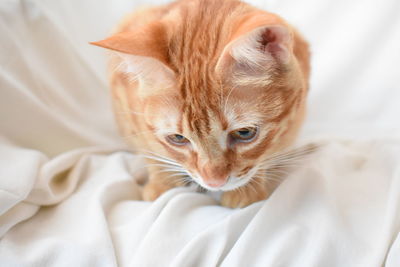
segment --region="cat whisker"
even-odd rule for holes
[[[262,181],[270,182],[274,182],[281,183],[283,181],[283,177],[282,177],[266,176],[264,177],[256,177],[258,178],[264,180]],[[264,184],[260,183],[261,186],[264,186],[262,185]]]
[[[315,151],[318,147],[317,145],[311,144],[310,145],[306,145],[301,147],[289,150],[282,152],[278,152],[274,154],[273,154],[264,160],[269,160],[287,158],[292,158],[303,157],[301,156],[307,155]]]
[[[254,184],[253,183],[249,183],[250,189],[255,193],[253,194],[257,194],[257,189],[256,189]]]
[[[287,177],[288,176],[290,172],[286,171],[272,171],[268,172],[267,170],[266,175],[271,176],[283,177]]]
[[[282,177],[266,176],[265,180],[268,181],[270,181],[280,183],[284,180],[283,177]]]
[[[268,168],[266,169],[261,169],[261,171],[262,171],[264,175],[269,174],[275,174],[286,175],[290,173],[291,172],[282,168]]]
[[[303,159],[303,155],[298,155],[294,156],[288,155],[281,155],[281,156],[269,159],[264,161],[263,163],[268,163],[271,165],[275,165],[279,164],[290,163],[302,160]]]
[[[174,173],[166,177],[167,179],[170,178],[174,178],[174,181],[180,183],[184,186],[185,186],[189,185],[193,183],[193,181],[190,176],[188,176],[186,172],[181,172],[177,173]]]
[[[173,163],[179,164],[176,161],[162,155],[149,150],[145,150],[143,149],[141,150],[147,153],[151,154],[159,158],[163,158],[162,159],[170,161],[171,162],[175,162]]]
[[[274,154],[265,159],[260,163],[262,167],[259,170],[263,170],[280,169],[291,167],[296,167],[304,160],[306,156],[315,151],[317,147],[314,145],[309,145],[302,147],[283,152],[277,153]]]
[[[188,176],[185,170],[183,169],[163,169],[155,173],[172,173],[176,175],[177,176],[181,175],[182,176]]]
[[[281,181],[286,177],[288,176],[289,172],[281,170],[275,170],[265,169],[267,170],[262,170],[262,172],[255,175],[253,178],[258,178],[264,180],[270,179],[271,178],[275,180],[280,182]]]
[[[164,163],[166,164],[160,163],[149,163],[151,164],[146,164],[146,167],[152,167],[150,166],[161,167],[175,167],[179,168],[179,167],[174,165],[168,164]]]
[[[179,173],[183,173],[183,170],[179,169],[167,168],[169,169],[162,169],[156,172],[157,173],[173,172]]]
[[[263,186],[264,185],[261,179],[262,178],[255,176],[257,177],[253,177],[252,180],[257,186]]]
[[[298,162],[305,159],[304,158],[305,155],[300,155],[292,156],[288,155],[287,157],[283,156],[279,158],[275,158],[267,161],[268,162],[276,164],[278,163],[282,164],[283,163],[294,162]]]
[[[299,166],[301,162],[288,162],[284,163],[269,163],[268,165],[260,167],[259,170],[261,171],[265,171],[275,169],[282,169],[295,167]]]
[[[175,166],[179,167],[183,167],[180,164],[174,161],[168,160],[169,159],[160,158],[156,156],[145,155],[141,155],[144,157],[148,159],[150,159],[165,163]]]
[[[168,178],[172,177],[176,177],[181,178],[185,180],[187,178],[184,178],[188,176],[183,173],[175,173],[173,174],[172,174],[166,177]]]

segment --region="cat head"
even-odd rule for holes
[[[293,142],[303,118],[305,101],[308,84],[308,52],[306,44],[287,23],[277,16],[254,8],[237,1],[210,1],[181,1],[161,10],[151,9],[142,12],[140,17],[148,21],[121,31],[106,39],[92,44],[113,50],[120,66],[116,71],[131,83],[136,104],[132,109],[141,114],[139,120],[148,133],[140,138],[150,146],[152,151],[162,156],[180,168],[199,184],[208,190],[232,190],[247,183],[250,179],[262,175],[269,163],[268,158],[285,148]]]

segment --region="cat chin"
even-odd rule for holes
[[[223,191],[231,191],[236,189],[247,184],[251,179],[253,177],[249,176],[245,176],[247,177],[238,178],[236,177],[231,177],[227,183],[219,190]]]
[[[194,179],[195,182],[205,189],[209,191],[215,191],[213,192],[222,191],[231,191],[236,189],[247,184],[251,179],[253,177],[249,176],[245,176],[247,177],[240,178],[234,177],[230,177],[228,181],[225,185],[222,186],[217,188],[208,186],[204,182],[199,179]]]

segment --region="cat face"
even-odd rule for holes
[[[129,90],[129,109],[136,112],[128,120],[135,125],[136,132],[147,132],[136,144],[143,144],[155,154],[160,155],[173,165],[172,169],[179,169],[206,189],[228,191],[242,186],[268,168],[268,157],[292,143],[303,118],[308,75],[308,53],[306,44],[294,36],[293,29],[277,16],[241,4],[234,1],[201,1],[180,2],[181,6],[156,14],[150,10],[142,16],[142,26],[122,31],[107,39],[94,44],[116,51],[113,59],[119,67],[114,70]],[[197,14],[194,3],[208,5],[199,10],[209,9],[212,14]]]
[[[220,93],[203,92],[183,99],[182,95],[171,89],[171,94],[155,95],[146,99],[144,106],[144,114],[148,128],[152,130],[150,138],[154,138],[154,150],[158,152],[163,151],[163,155],[179,164],[192,179],[208,190],[221,190],[228,191],[242,186],[267,167],[266,158],[283,148],[291,142],[297,130],[303,115],[303,99],[301,92],[294,88],[272,85],[268,87],[240,86],[234,86],[229,82],[227,86],[210,88],[211,91]]]

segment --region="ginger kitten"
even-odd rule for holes
[[[270,193],[267,185],[269,168],[285,157],[278,155],[293,143],[304,117],[309,75],[309,58],[308,45],[292,26],[276,15],[236,0],[180,0],[167,5],[138,10],[124,19],[111,37],[93,44],[112,50],[109,67],[110,78],[115,112],[122,134],[136,150],[145,154],[148,164],[149,182],[144,186],[143,200],[153,200],[169,189],[193,181],[209,191],[222,190],[221,205],[232,207],[242,207],[267,198]]]

